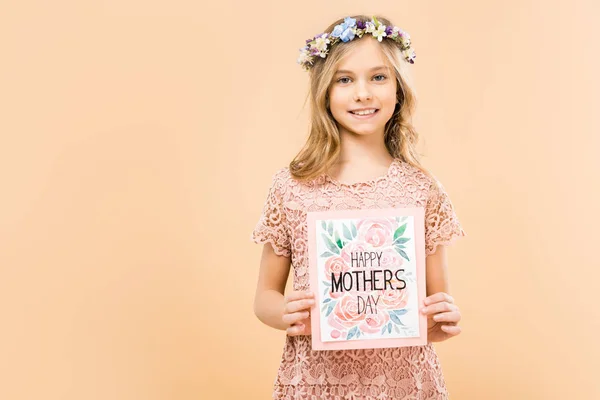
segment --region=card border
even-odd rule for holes
[[[422,346],[427,344],[427,316],[423,315],[420,310],[424,306],[423,302],[426,296],[425,245],[424,207],[400,207],[398,208],[341,210],[318,211],[307,212],[308,246],[310,289],[315,295],[315,305],[310,309],[311,319],[311,329],[315,332],[320,332],[319,303],[320,295],[318,287],[316,236],[315,230],[316,226],[316,220],[325,219],[341,219],[375,217],[413,216],[415,231],[415,249],[417,266],[417,301],[419,309],[419,325],[420,336],[412,338],[360,339],[346,341],[322,342],[318,334],[312,335],[312,350],[335,350],[358,349],[389,348],[411,346]]]

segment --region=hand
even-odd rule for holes
[[[461,315],[458,306],[454,305],[454,300],[451,296],[444,292],[438,292],[424,299],[425,307],[422,311],[428,318],[428,342],[440,342],[448,339],[461,333],[461,328],[456,325],[461,319]]]
[[[293,291],[284,297],[284,311],[282,319],[284,323],[288,324],[287,334],[291,336],[304,335],[311,335],[310,308],[315,304],[314,295],[313,293],[305,291]]]

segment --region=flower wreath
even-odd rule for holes
[[[297,61],[306,71],[312,67],[315,56],[326,57],[331,47],[340,41],[347,42],[352,40],[356,37],[360,38],[366,33],[371,33],[380,43],[384,37],[389,38],[400,44],[402,52],[407,62],[413,64],[416,57],[415,51],[411,48],[410,36],[406,32],[395,26],[387,26],[379,22],[376,17],[372,17],[371,21],[358,21],[354,18],[346,17],[343,23],[336,25],[331,33],[323,33],[316,36],[312,39],[306,39],[306,46],[300,49],[300,55]]]

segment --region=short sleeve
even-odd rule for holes
[[[286,189],[285,182],[284,170],[280,170],[274,174],[260,218],[255,227],[251,235],[251,240],[258,244],[271,243],[276,254],[289,257],[291,254],[291,249],[286,218],[282,207],[283,195]]]
[[[459,237],[466,236],[466,234],[462,228],[450,199],[442,184],[438,181],[434,180],[430,187],[427,203],[425,210],[425,238],[426,256],[435,253],[437,245],[447,245],[453,242],[453,240]]]

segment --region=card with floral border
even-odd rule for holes
[[[420,313],[426,293],[425,268],[424,207],[398,208],[324,211],[307,213],[310,288],[315,294],[316,305],[311,308],[312,350],[333,350],[413,346],[427,344],[427,317]]]

